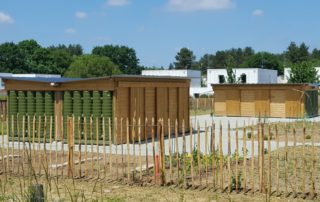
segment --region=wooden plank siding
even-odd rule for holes
[[[304,92],[308,90],[317,91],[317,87],[305,84],[219,84],[213,85],[214,97],[215,95],[214,104],[215,116],[238,116],[261,117],[277,117],[300,118],[305,116],[305,105]]]

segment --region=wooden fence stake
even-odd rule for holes
[[[311,188],[311,194],[312,198],[315,198],[316,194],[316,164],[316,159],[315,155],[316,157],[315,144],[315,124],[313,121],[312,126],[312,146],[311,144],[312,148],[312,174],[311,181],[312,179]]]
[[[145,142],[144,140],[145,145],[146,163],[146,169],[147,167],[146,171],[148,176],[149,176],[149,161],[148,157],[149,159],[148,150],[148,133],[147,135],[148,129],[147,131],[148,127],[148,118],[146,117],[145,116],[144,132]]]
[[[112,148],[112,142],[113,144],[112,139],[113,139],[112,136],[113,132],[112,134],[111,122],[111,118],[109,117],[108,121],[109,133],[109,150],[110,148],[109,153],[109,171],[111,179],[113,176],[112,171],[113,161],[112,157],[113,159]]]
[[[251,126],[251,193],[254,194],[255,181],[254,176],[254,167],[255,163],[254,150],[255,152],[254,147],[254,129],[252,125]]]
[[[49,152],[49,163],[51,167],[52,164],[52,136],[53,122],[53,118],[54,117],[50,116],[49,131],[49,140],[50,144],[49,147],[50,151]],[[51,173],[49,168],[48,172],[49,170],[49,174]]]
[[[94,117],[90,116],[90,136],[91,142],[90,140],[91,146],[91,176],[93,179],[94,175],[94,159],[93,144],[93,140],[94,142],[93,135],[93,118]]]
[[[174,182],[173,181],[173,175],[172,160],[172,147],[171,132],[171,122],[169,117],[168,122],[168,131],[169,147],[169,167],[170,171],[169,169],[170,177],[170,183]],[[191,132],[190,133],[191,135]]]
[[[213,187],[215,191],[216,189],[216,174],[217,172],[216,165],[217,167],[216,162],[216,155],[215,151],[216,153],[215,144],[215,124],[213,121],[211,131],[211,138],[212,144],[211,142],[212,148],[212,167]]]
[[[62,152],[61,159],[61,163],[63,166],[64,160],[64,130],[67,130],[65,129],[64,128],[64,119],[62,115],[61,120],[61,137],[62,135],[61,142],[61,147],[62,151],[61,154]],[[63,178],[64,174],[64,169],[62,166],[61,171],[61,175]]]
[[[135,129],[136,125],[135,118],[133,118],[132,125],[132,136],[131,140],[133,145],[133,166],[134,172],[133,170],[132,176],[133,180],[135,180],[135,176],[136,160],[136,156],[135,152],[136,154],[135,142],[136,138]]]
[[[74,136],[73,124],[73,120],[72,118],[68,118],[68,177],[72,177],[73,179],[73,154],[74,144],[73,140]]]
[[[141,149],[141,120],[139,116],[138,123],[138,134],[139,150],[139,163],[140,177],[140,181],[142,181],[142,164]]]
[[[130,175],[130,171],[131,173],[130,168],[130,146],[129,131],[129,120],[127,117],[126,122],[126,129],[127,145],[127,177],[129,182],[131,178]],[[109,134],[110,136],[110,133]]]
[[[122,180],[125,176],[124,163],[124,155],[123,144],[124,146],[123,137],[123,119],[121,116],[120,123],[120,134],[121,150],[121,159],[122,175]]]
[[[229,193],[231,193],[232,189],[232,180],[231,165],[231,150],[230,135],[230,123],[228,120],[228,154],[227,158],[228,168],[228,185]]]
[[[164,136],[164,119],[162,119],[161,124],[161,137],[160,141],[161,147],[161,162],[162,160],[161,165],[161,182],[162,180],[161,184],[163,185],[166,184],[166,174],[165,157],[165,153]]]
[[[260,191],[261,193],[265,193],[265,189],[264,176],[264,124],[261,124],[261,135],[260,139],[261,143],[260,148],[261,148],[260,155]]]
[[[293,142],[294,140],[293,147],[293,162],[294,160],[293,170],[294,184],[293,186],[294,196],[298,195],[297,194],[298,189],[297,176],[297,163],[296,148],[297,144],[296,135],[296,131],[294,127],[293,129]]]
[[[182,121],[182,127],[183,143],[183,165],[184,181],[184,188],[188,187],[187,186],[187,178],[186,174],[187,176],[186,169],[186,146],[185,131],[185,124],[183,119]]]
[[[238,175],[239,177],[238,172],[239,156],[238,141],[238,122],[236,122],[236,152],[235,150],[236,154],[235,153],[236,157],[235,172],[235,187],[237,193],[239,189],[238,184]]]
[[[96,121],[96,131],[95,129],[96,135],[95,133],[96,137],[96,147],[97,163],[97,173],[98,171],[97,176],[99,180],[100,176],[100,167],[99,152],[99,119],[97,116]]]
[[[180,168],[180,164],[179,153],[178,138],[178,122],[176,118],[175,123],[175,136],[176,150],[176,154],[177,170],[177,182],[179,182],[180,176],[179,177]]]
[[[276,190],[277,194],[280,194],[279,189],[279,184],[280,172],[279,174],[280,170],[280,162],[279,147],[279,139],[278,128],[277,124],[275,124],[276,138],[276,150],[277,162],[276,169],[277,181]]]
[[[220,175],[220,186],[222,193],[224,190],[224,179],[223,172],[224,174],[223,167],[223,163],[224,165],[223,158],[222,142],[222,125],[220,120],[220,126],[219,141],[219,153],[220,153],[219,157],[219,161],[220,171],[219,169]]]
[[[286,123],[285,125],[285,166],[284,170],[285,176],[285,194],[287,197],[288,193],[288,172],[287,174],[288,168],[288,131]]]
[[[119,177],[119,173],[118,158],[118,126],[117,119],[115,116],[114,123],[114,128],[115,134],[113,142],[115,143],[115,156],[116,172],[116,178],[118,181]]]
[[[105,117],[102,117],[102,133],[103,149],[103,165],[104,179],[106,179],[106,143],[105,145],[106,141],[106,134],[105,121]]]
[[[88,155],[87,140],[87,119],[85,115],[84,117],[84,122],[83,120],[84,126],[84,133],[85,149],[85,176],[88,177]]]
[[[193,156],[193,145],[192,140],[193,136],[192,121],[190,121],[190,161],[191,169],[191,173],[192,187],[194,187],[194,171]]]
[[[199,182],[200,186],[202,185],[202,181],[201,170],[202,169],[201,166],[202,168],[201,161],[201,149],[200,134],[200,126],[198,121],[197,124],[197,156],[198,166],[198,170]]]
[[[155,135],[154,126],[155,128],[154,123],[155,125],[154,120],[154,118],[152,118],[151,127],[152,143],[153,160],[153,164],[154,166],[153,165],[154,170],[153,168],[154,172],[154,183],[156,183],[156,161],[155,157],[156,159],[155,154],[156,156],[155,151]]]
[[[246,180],[247,174],[247,154],[246,137],[247,137],[246,132],[246,128],[245,123],[244,121],[243,136],[243,189],[246,194],[247,190],[247,178]]]
[[[205,157],[206,169],[205,167],[206,171],[206,186],[208,186],[208,130],[207,123],[205,120]]]
[[[307,164],[305,156],[305,146],[306,130],[304,123],[303,125],[303,133],[302,148],[302,173],[301,171],[302,175],[302,192],[303,194],[307,193],[305,191],[305,186],[306,178],[305,180],[306,172],[306,164]]]
[[[270,144],[271,136],[271,128],[269,123],[268,128],[269,128],[268,141],[268,166],[269,164],[268,171],[268,196],[270,200],[271,192],[271,184],[272,180],[271,177],[272,169],[271,165],[272,167],[271,156],[271,142]]]
[[[79,169],[79,178],[83,177],[82,176],[82,162],[81,164],[82,157],[82,153],[81,149],[82,145],[81,130],[81,125],[80,127],[81,121],[80,117],[79,116],[77,122],[78,138],[78,153]]]

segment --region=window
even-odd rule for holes
[[[247,79],[246,81],[246,73],[245,75],[244,73],[240,75],[240,79],[241,83],[246,83]]]
[[[219,75],[219,82],[220,84],[225,83],[225,76],[223,75]]]

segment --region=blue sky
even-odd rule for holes
[[[82,45],[86,53],[90,53],[92,48],[97,45],[114,44],[126,45],[135,49],[142,65],[167,67],[169,63],[174,61],[174,56],[181,47],[187,47],[194,51],[198,59],[205,53],[213,53],[218,50],[229,49],[233,47],[240,47],[251,46],[257,51],[269,51],[277,53],[282,52],[292,40],[299,43],[304,41],[311,49],[320,47],[320,28],[319,24],[320,14],[320,0],[314,0],[184,0],[68,0],[30,0],[26,1],[18,0],[0,0],[0,43],[8,41],[18,42],[25,39],[35,39],[42,45],[78,43]]]

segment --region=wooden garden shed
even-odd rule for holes
[[[216,84],[212,86],[214,93],[214,110],[216,116],[232,116],[255,117],[280,117],[293,118],[312,117],[318,115],[318,87],[307,84]]]
[[[2,78],[5,84],[5,88],[8,93],[8,101],[9,117],[16,117],[17,114],[21,115],[38,116],[53,116],[55,119],[55,133],[57,137],[61,137],[61,128],[65,121],[61,121],[63,117],[71,116],[80,117],[102,117],[114,119],[116,117],[118,121],[118,128],[121,117],[124,124],[128,118],[131,126],[134,118],[138,121],[140,117],[142,126],[147,118],[150,125],[153,117],[155,122],[159,119],[163,119],[166,126],[168,118],[173,126],[177,119],[180,126],[184,119],[186,126],[186,131],[189,127],[189,79],[172,77],[137,76],[121,75],[107,77],[83,79],[73,78]],[[151,136],[150,131],[146,131],[149,139]],[[122,137],[123,143],[127,137]],[[117,142],[120,143],[120,135]],[[183,128],[179,127],[180,133]],[[144,129],[141,133],[144,134]]]

